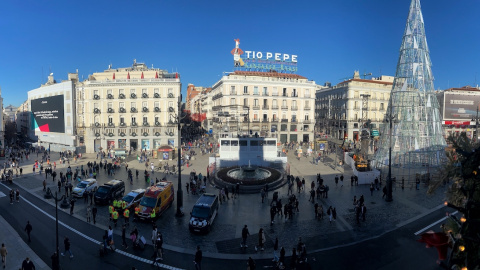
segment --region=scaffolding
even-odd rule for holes
[[[429,53],[424,27],[424,23],[419,0],[412,0],[404,33],[394,81],[387,110],[386,121],[391,121],[394,128],[390,129],[390,124],[384,124],[379,143],[379,147],[375,154],[375,167],[381,170],[382,178],[386,179],[389,163],[389,150],[391,146],[392,156],[391,164],[392,176],[396,178],[396,185],[401,185],[401,179],[404,178],[406,187],[413,184],[418,175],[432,175],[438,167],[445,163],[445,149],[446,145],[438,101],[434,92],[433,78]]]

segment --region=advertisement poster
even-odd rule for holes
[[[158,156],[158,151],[153,151],[153,157],[155,160]]]
[[[109,140],[107,141],[108,149],[114,149],[115,147],[115,141],[113,140]]]
[[[64,95],[58,95],[49,97],[31,100],[31,108],[33,116],[33,130],[41,132],[52,132],[63,133],[65,132],[64,113]]]
[[[169,152],[163,152],[163,158],[164,160],[168,160],[169,158]]]
[[[125,149],[126,149],[126,139],[118,139],[118,148]]]
[[[174,146],[174,139],[168,139],[168,145],[173,146]]]
[[[159,139],[154,139],[153,142],[154,148],[152,148],[156,150],[160,148],[161,144],[161,140]]]
[[[142,139],[142,149],[145,150],[150,150],[150,140],[148,139]]]
[[[444,108],[444,119],[448,119],[455,120],[455,119],[462,120],[460,119],[466,120],[470,120],[476,117],[477,108],[480,103],[480,96],[476,95],[459,94],[455,94],[445,93]]]

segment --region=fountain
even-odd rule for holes
[[[261,168],[257,166],[252,166],[250,163],[250,159],[248,165],[249,166],[240,166],[242,167],[232,169],[227,172],[227,175],[232,178],[238,180],[256,180],[265,179],[271,176],[271,172],[268,170]]]

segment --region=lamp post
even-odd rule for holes
[[[57,192],[55,192],[55,196],[53,197],[55,201],[55,208],[56,220],[55,218],[56,224],[56,247],[57,257],[59,253],[59,246],[58,227],[58,202],[64,200],[65,197],[66,199],[65,195],[62,195],[59,199]],[[51,193],[51,192],[49,188],[47,193]],[[59,264],[59,260],[57,260],[55,261]],[[57,269],[59,269],[59,265],[57,265]]]
[[[475,133],[475,137],[473,139],[474,142],[477,142],[478,140],[478,136],[479,136],[478,132],[479,120],[479,108],[480,104],[479,106],[478,104],[477,109],[475,121],[475,126],[476,130]],[[474,120],[473,118],[472,121]]]
[[[392,190],[392,186],[393,180],[392,182],[391,165],[392,154],[391,156],[392,150],[392,135],[393,121],[395,120],[396,116],[393,115],[392,110],[392,106],[390,106],[390,110],[388,114],[386,116],[386,121],[389,122],[389,151],[388,168],[388,172],[386,184],[387,190],[386,201],[389,202],[393,201]]]
[[[177,137],[178,143],[178,155],[177,160],[178,160],[177,164],[178,168],[178,178],[177,199],[177,203],[176,216],[178,217],[182,217],[184,216],[183,209],[183,194],[181,178],[181,146],[181,114],[180,116],[181,110],[181,102],[182,96],[183,95],[179,94],[178,101],[178,114],[177,119],[178,139]]]

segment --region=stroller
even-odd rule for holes
[[[142,236],[136,237],[135,234],[131,234],[131,238],[133,243],[133,249],[142,250],[142,252],[145,248],[146,241],[144,237]]]

